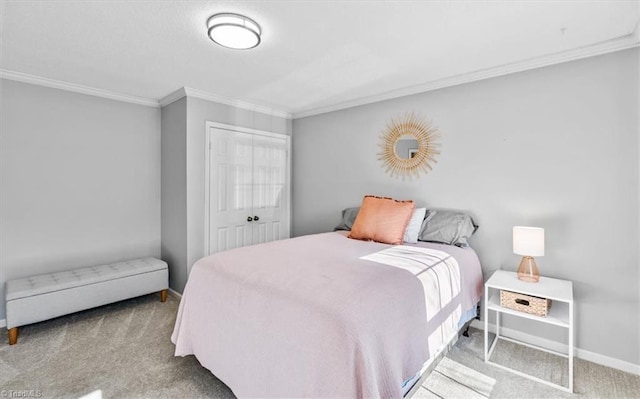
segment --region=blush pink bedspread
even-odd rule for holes
[[[340,233],[326,233],[279,241],[222,252],[199,260],[193,267],[181,301],[172,340],[176,344],[176,356],[195,354],[200,363],[228,385],[238,397],[329,397],[333,398],[388,397],[402,397],[402,382],[414,375],[429,357],[426,313],[423,288],[419,280],[408,271],[358,258],[391,246],[353,240]]]

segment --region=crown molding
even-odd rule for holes
[[[159,100],[128,95],[73,83],[28,74],[9,70],[0,69],[0,78],[69,91],[84,94],[120,101],[141,105],[155,107],[163,107],[186,96],[207,100],[257,112],[276,116],[288,119],[292,119],[291,113],[244,101],[214,94],[195,89],[184,87],[177,90]]]
[[[184,87],[181,88],[171,93],[159,100],[159,104],[161,108],[172,103],[182,98],[187,96],[186,92]]]
[[[223,104],[247,110],[275,116],[288,119],[292,119],[292,114],[289,112],[276,109],[261,105],[256,104],[241,100],[214,94],[200,90],[187,87],[182,87],[161,99],[159,103],[161,107],[168,105],[184,97],[192,97]]]
[[[147,98],[128,95],[73,83],[37,76],[9,70],[0,69],[0,78],[10,80],[42,86],[54,88],[94,96],[120,101],[141,105],[155,107],[159,106],[159,101]]]
[[[186,87],[183,87],[184,90],[187,96],[224,104],[239,108],[279,117],[288,119],[292,119],[292,114],[289,112],[272,108],[265,106],[256,104],[241,100],[218,95],[195,89]]]
[[[624,36],[579,48],[528,59],[516,62],[441,79],[399,89],[392,90],[379,94],[360,98],[332,105],[305,110],[293,113],[293,118],[296,119],[340,110],[401,97],[427,92],[472,82],[558,64],[628,49],[640,46],[640,20],[633,32]]]

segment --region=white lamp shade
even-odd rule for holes
[[[544,256],[544,229],[537,227],[515,226],[513,228],[513,253],[524,256]]]

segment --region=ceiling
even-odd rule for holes
[[[289,113],[298,117],[444,86],[638,45],[639,1],[510,1],[212,1],[23,1],[0,2],[0,68],[6,74],[16,72],[151,100],[157,102],[183,86],[228,99],[235,99]],[[205,26],[208,16],[221,12],[239,12],[257,21],[263,29],[262,44],[253,50],[232,50],[219,47],[208,39]]]

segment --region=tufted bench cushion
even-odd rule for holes
[[[5,293],[6,305],[6,320],[8,329],[49,319],[82,310],[158,291],[164,292],[161,297],[165,298],[168,287],[168,267],[166,262],[152,257],[138,259],[47,274],[33,276],[7,281]]]
[[[167,263],[158,259],[149,257],[139,259],[97,266],[87,267],[74,270],[38,275],[15,280],[11,280],[6,283],[6,301],[72,288],[125,277],[150,272],[167,269]]]

